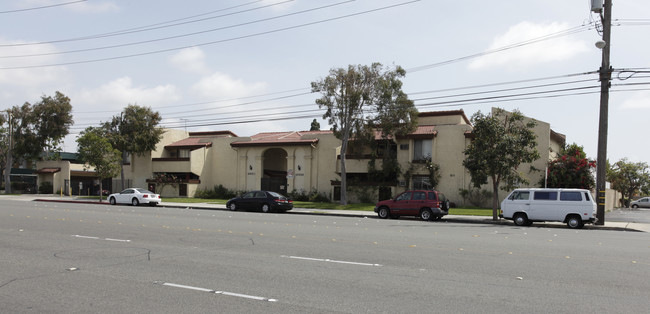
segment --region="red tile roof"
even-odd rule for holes
[[[287,145],[309,145],[317,143],[319,139],[313,138],[302,138],[307,135],[326,134],[331,134],[333,131],[294,131],[290,132],[264,132],[253,135],[250,140],[233,142],[230,145],[234,147],[251,146]]]
[[[184,139],[165,146],[165,148],[192,149],[196,149],[204,147],[211,147],[212,143],[209,138],[199,137],[190,137],[185,139]]]

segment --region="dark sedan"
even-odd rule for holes
[[[252,210],[265,212],[284,212],[293,209],[293,202],[288,198],[278,193],[270,191],[250,191],[238,197],[229,200],[226,205],[231,211],[240,210]]]

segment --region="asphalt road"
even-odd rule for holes
[[[638,313],[647,312],[650,271],[650,237],[647,233],[600,230],[588,230],[435,222],[425,222],[413,219],[385,220],[366,218],[314,216],[142,207],[30,202],[3,200],[0,207],[0,312],[9,313],[393,313],[401,312],[422,313],[442,312],[475,313]]]

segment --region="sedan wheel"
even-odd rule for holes
[[[636,209],[640,207],[636,204],[635,204],[630,207]]]
[[[432,219],[433,214],[431,210],[427,208],[424,208],[420,213],[420,218],[423,220],[427,221]]]
[[[232,211],[236,211],[237,210],[237,206],[236,206],[235,202],[233,202],[229,205],[229,209]]]
[[[139,204],[139,202],[137,198],[133,198],[131,204],[134,206],[138,206]]]
[[[116,203],[116,201],[114,197],[112,197],[109,199],[109,203],[112,205],[115,205]]]
[[[263,204],[262,206],[262,210],[265,214],[266,213],[270,212],[270,208],[268,204]]]

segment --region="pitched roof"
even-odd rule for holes
[[[250,137],[251,140],[231,142],[231,147],[257,146],[286,145],[290,146],[301,145],[309,145],[318,143],[318,138],[302,138],[307,135],[327,134],[331,134],[333,131],[292,131],[290,132],[265,132],[256,134]]]
[[[166,149],[170,148],[185,149],[196,149],[206,147],[211,147],[212,143],[209,138],[199,137],[190,137],[184,139],[165,146]]]

